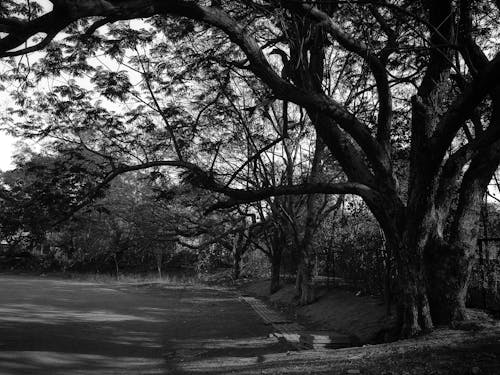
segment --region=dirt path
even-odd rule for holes
[[[75,374],[180,374],[190,372],[206,372],[195,363],[210,363],[211,367],[218,361],[253,364],[262,362],[263,355],[285,352],[290,348],[268,337],[270,330],[247,305],[225,292],[198,287],[170,287],[166,288],[117,285],[111,287],[97,284],[68,281],[7,276],[0,276],[0,375],[34,374],[38,375]]]

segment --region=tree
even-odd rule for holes
[[[5,35],[0,40],[0,55],[5,57],[19,55],[45,48],[62,30],[71,31],[78,41],[92,41],[92,35],[99,27],[119,20],[153,17],[161,31],[178,39],[180,34],[173,31],[172,24],[181,25],[186,36],[202,36],[230,53],[223,56],[216,54],[212,61],[258,78],[273,98],[296,104],[306,110],[318,135],[342,167],[347,179],[338,183],[311,183],[264,188],[255,190],[228,186],[201,169],[179,159],[161,164],[189,168],[197,177],[198,186],[226,194],[229,198],[225,206],[258,200],[271,196],[304,193],[353,194],[361,196],[378,221],[396,261],[403,335],[411,335],[432,328],[435,323],[452,323],[466,318],[465,295],[476,241],[481,199],[500,160],[498,80],[500,75],[500,56],[493,54],[492,38],[498,31],[497,16],[499,3],[494,1],[394,1],[390,2],[370,1],[351,2],[279,1],[196,2],[183,0],[138,2],[134,1],[52,0],[53,10],[38,16],[13,2],[2,2],[0,25]],[[402,134],[411,142],[407,159],[408,181],[399,183],[395,167],[398,150],[397,137]],[[38,33],[46,36],[23,49],[22,44]],[[325,78],[325,71],[335,72],[335,83]],[[70,50],[77,51],[81,45],[75,42]]]
[[[8,237],[23,233],[29,234],[32,250],[38,245],[42,251],[46,241],[46,235],[57,222],[63,220],[94,186],[93,182],[95,170],[89,169],[89,165],[56,154],[52,156],[34,153],[26,149],[22,157],[18,156],[16,162],[16,168],[10,171],[4,172],[0,175],[2,212],[0,216],[0,223],[2,234]],[[97,198],[102,194],[102,190],[93,197]]]

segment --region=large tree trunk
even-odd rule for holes
[[[307,195],[306,202],[306,216],[304,226],[304,232],[302,240],[298,245],[300,246],[300,259],[296,282],[296,288],[299,298],[299,304],[304,305],[312,303],[315,299],[314,283],[313,282],[314,259],[313,238],[319,224],[318,219],[321,209],[318,195]],[[325,149],[325,145],[322,140],[318,137],[315,143],[315,150],[310,172],[309,181],[314,183],[320,181],[322,173],[322,162]]]
[[[420,252],[416,254],[413,250],[404,244],[400,250],[399,268],[398,272],[400,289],[401,287],[400,314],[401,332],[402,336],[407,337],[413,336],[423,331],[427,331],[432,329],[433,325],[429,303],[427,293],[427,285],[425,275],[425,270],[423,266],[423,261]]]
[[[479,210],[481,190],[479,186],[473,199],[463,203],[463,210],[459,207],[455,221],[455,229],[445,241],[442,231],[444,225],[432,204],[418,204],[405,210],[406,219],[401,227],[395,222],[385,226],[384,231],[389,249],[395,256],[395,265],[397,274],[399,314],[402,336],[406,337],[430,330],[436,324],[452,325],[467,318],[465,301],[477,236],[477,222]]]
[[[401,336],[406,337],[410,337],[425,331],[432,329],[433,325],[431,315],[427,294],[427,287],[423,257],[423,251],[421,251],[405,241],[404,237],[393,232],[391,233],[385,233],[386,239],[386,245],[391,253],[395,254],[395,268],[397,284],[397,288],[396,292],[398,307],[398,318],[400,326]]]
[[[427,249],[428,268],[430,272],[429,281],[434,284],[431,302],[433,317],[437,323],[449,324],[453,325],[457,322],[468,318],[465,306],[468,284],[476,252],[482,199],[488,187],[491,177],[497,168],[500,160],[500,142],[496,142],[489,149],[484,151],[472,160],[468,170],[463,179],[457,207],[450,230],[448,242],[436,240]],[[495,104],[494,119],[498,120],[498,108]]]
[[[428,277],[428,282],[429,298],[433,322],[436,324],[454,324],[467,318],[466,308],[465,304],[468,284],[471,270],[473,262],[466,249],[446,243],[439,243],[435,242],[429,245],[426,254],[426,261]]]
[[[367,199],[366,202],[377,219],[384,233],[387,251],[394,256],[394,264],[392,268],[396,278],[396,287],[395,294],[398,306],[397,310],[401,336],[410,337],[433,328],[433,324],[429,302],[426,266],[424,255],[426,241],[435,224],[433,220],[434,216],[431,212],[414,214],[415,207],[405,208],[397,198],[390,200],[379,201]]]
[[[441,215],[435,208],[434,203],[423,202],[427,193],[414,192],[416,205],[401,209],[402,215],[380,215],[381,211],[371,208],[383,228],[388,249],[394,256],[397,285],[398,308],[402,336],[408,337],[430,330],[435,324],[444,325],[453,325],[467,318],[465,302],[476,245],[481,199],[490,177],[486,177],[479,181],[474,177],[470,177],[472,189],[463,189],[462,196],[453,218],[453,222],[446,237],[443,233],[447,215]],[[390,202],[384,207],[387,214]],[[390,220],[391,216],[398,219]]]

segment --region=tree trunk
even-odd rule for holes
[[[299,305],[306,305],[312,303],[315,299],[315,295],[313,279],[313,265],[310,258],[310,251],[303,251],[302,254],[301,262],[298,269],[296,281],[296,289],[299,299]]]
[[[390,254],[394,254],[394,272],[396,272],[396,278],[398,290],[396,291],[398,306],[398,318],[402,337],[411,337],[423,332],[433,329],[433,324],[427,292],[427,283],[424,258],[424,250],[420,244],[415,241],[415,227],[419,227],[418,231],[425,229],[419,226],[424,226],[423,222],[417,225],[412,219],[403,224],[394,222],[384,226],[384,231],[387,249]],[[399,231],[403,228],[402,233]],[[427,221],[427,225],[431,225]]]
[[[416,205],[403,209],[395,210],[393,214],[385,216],[372,209],[384,232],[387,250],[394,257],[393,272],[395,272],[397,289],[394,293],[398,303],[398,313],[402,337],[409,337],[432,329],[435,324],[444,325],[453,325],[467,318],[465,305],[467,289],[472,266],[477,238],[477,224],[479,217],[480,194],[482,186],[476,189],[476,194],[467,193],[470,198],[459,205],[449,236],[445,241],[443,232],[445,216],[436,211],[434,204],[420,204],[425,198],[425,194],[413,193],[421,199],[415,199]],[[385,205],[387,211],[390,203]],[[405,214],[398,215],[399,210]]]
[[[155,256],[156,254],[156,263],[157,267],[158,277],[160,280],[162,277],[162,268],[163,254],[163,250],[157,250]]]
[[[400,313],[401,333],[402,337],[411,337],[423,332],[431,330],[433,325],[427,293],[425,278],[420,267],[409,263],[403,265],[404,273],[400,278],[400,284],[402,291],[400,306]]]
[[[307,195],[306,202],[306,216],[304,226],[304,232],[302,240],[299,244],[300,248],[300,261],[297,273],[296,288],[299,298],[299,305],[305,305],[312,303],[315,299],[315,295],[313,282],[314,266],[314,259],[313,238],[319,224],[317,220],[320,212],[319,195]],[[322,140],[318,137],[315,143],[315,150],[310,172],[309,181],[316,182],[320,180],[322,173],[322,167],[321,163],[324,155],[325,146]]]
[[[435,243],[429,245],[426,254],[426,258],[429,288],[429,299],[433,321],[436,324],[449,324],[453,325],[467,318],[466,308],[465,304],[468,284],[473,263],[467,255],[467,250],[447,243]]]
[[[473,244],[457,246],[436,237],[433,231],[434,223],[428,220],[416,221],[410,219],[406,224],[405,234],[400,237],[385,232],[388,249],[394,256],[398,289],[398,309],[401,328],[401,336],[410,337],[423,332],[431,330],[435,324],[445,324],[452,325],[456,322],[466,319],[465,301],[472,261],[470,256]],[[427,236],[418,235],[414,233],[431,233]]]
[[[233,270],[233,279],[235,280],[239,279],[241,270],[241,254],[238,248],[236,248],[234,253]]]
[[[458,322],[467,319],[467,314],[465,306],[466,296],[470,276],[476,252],[477,242],[479,235],[479,225],[482,200],[493,175],[497,169],[500,161],[500,141],[496,141],[488,148],[473,158],[461,184],[458,203],[453,218],[448,242],[438,240],[431,243],[427,249],[428,267],[431,272],[428,280],[433,283],[431,302],[433,317],[437,323],[454,325]],[[494,103],[492,119],[492,124],[500,128],[500,95],[498,92],[494,97]]]
[[[158,263],[157,266],[158,275],[159,279],[162,279],[162,270],[161,263]]]
[[[392,255],[388,249],[386,244],[385,236],[381,230],[382,241],[381,252],[381,261],[382,272],[381,279],[383,286],[383,290],[385,307],[387,316],[391,316],[392,302],[393,302],[392,297]]]
[[[235,280],[239,279],[240,275],[241,267],[241,258],[243,250],[243,244],[244,234],[245,233],[241,232],[236,235],[236,236],[233,242],[233,247],[232,251],[233,255],[233,279]]]
[[[273,253],[271,259],[271,269],[270,290],[271,295],[276,292],[280,289],[280,283],[281,261],[281,248],[278,246],[277,248],[273,249]]]
[[[118,260],[116,254],[113,254],[113,258],[115,267],[115,272],[116,280],[119,280],[119,265]]]

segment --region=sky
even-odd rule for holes
[[[12,157],[15,151],[15,143],[18,141],[4,132],[0,131],[0,170],[5,171],[13,168],[12,161]],[[49,0],[36,0],[46,11],[50,11],[52,9],[52,5]],[[0,103],[4,104],[9,101],[4,93],[0,93]],[[5,105],[0,105],[0,110],[5,110],[2,108]]]
[[[15,144],[18,140],[4,132],[0,130],[0,170],[5,171],[13,168],[12,161],[12,157],[15,152]],[[12,102],[9,95],[5,92],[0,92],[0,112],[5,112],[7,108]],[[0,128],[1,128],[3,124],[0,124]]]
[[[12,168],[13,167],[11,158],[14,152],[14,144],[16,140],[10,136],[2,132],[0,134],[0,170],[4,171]]]

